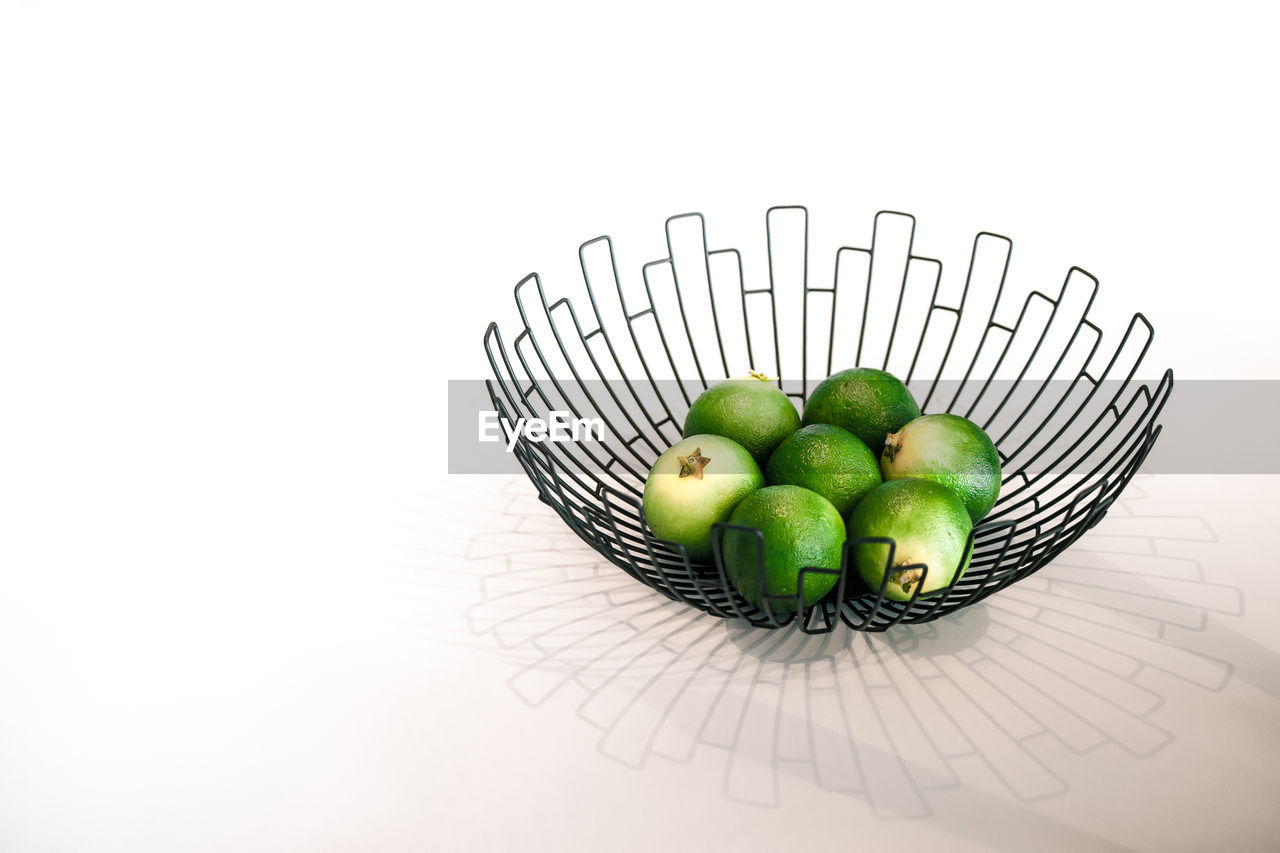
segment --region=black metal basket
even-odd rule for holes
[[[880,631],[898,623],[929,621],[1001,590],[1045,565],[1101,519],[1140,466],[1159,434],[1158,418],[1173,385],[1170,370],[1154,386],[1135,378],[1154,331],[1144,316],[1135,314],[1114,350],[1102,348],[1102,331],[1088,319],[1098,280],[1072,266],[1057,298],[1032,290],[1013,321],[995,319],[1005,310],[1011,240],[983,231],[973,241],[963,285],[954,306],[940,303],[942,262],[915,254],[915,218],[892,210],[876,213],[870,249],[839,248],[829,285],[810,285],[809,212],[801,206],[770,207],[766,215],[766,272],[749,284],[737,249],[708,249],[702,214],[683,214],[666,220],[668,257],[644,265],[639,283],[620,279],[612,241],[604,235],[579,246],[587,309],[584,316],[566,296],[551,302],[536,272],[514,288],[523,327],[507,347],[495,323],[485,333],[485,347],[495,376],[487,385],[500,419],[545,418],[557,411],[604,423],[606,440],[556,443],[519,438],[513,452],[546,503],[587,543],[640,582],[702,611],[774,628],[796,622],[805,633],[830,632],[839,620],[857,630]],[[681,546],[657,539],[645,523],[640,500],[647,471],[658,455],[679,438],[684,416],[697,394],[718,380],[754,369],[779,377],[779,387],[802,406],[814,386],[831,372],[854,366],[887,368],[904,380],[925,412],[955,412],[978,422],[996,442],[1004,470],[1000,499],[969,536],[970,566],[957,581],[936,592],[897,603],[866,587],[851,567],[853,549],[875,542],[893,544],[890,540],[849,539],[836,585],[823,601],[780,614],[767,598],[759,610],[737,595],[717,554],[712,563],[693,561]]]

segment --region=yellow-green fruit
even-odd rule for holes
[[[848,513],[862,496],[881,482],[880,470],[873,453],[859,438],[843,428],[827,424],[816,424],[800,429],[782,442],[770,457],[764,471],[768,485],[796,485],[810,489],[830,501],[841,515]]]
[[[849,539],[882,537],[894,539],[895,547],[884,597],[897,601],[909,601],[919,585],[919,595],[924,596],[950,585],[961,576],[969,561],[965,546],[973,525],[960,498],[947,488],[931,481],[916,479],[901,479],[885,482],[864,496],[849,517],[848,533]],[[872,543],[852,546],[852,563],[867,586],[876,592],[884,579],[889,558],[889,545]],[[920,564],[927,566],[927,572],[921,571]]]
[[[727,576],[743,598],[760,609],[766,596],[775,615],[795,611],[797,592],[801,594],[803,608],[816,603],[837,583],[839,575],[805,571],[801,593],[801,571],[807,567],[839,571],[846,534],[843,519],[829,501],[808,489],[791,485],[768,486],[747,496],[731,514],[730,524],[758,529],[763,535],[763,578],[761,572],[759,538],[751,531],[731,529],[724,532],[722,556]]]
[[[800,428],[800,416],[794,404],[771,380],[761,374],[726,380],[707,389],[695,400],[686,417],[682,435],[713,434],[732,439],[747,449],[759,465],[763,465],[780,442]]]
[[[929,414],[913,420],[898,431],[887,436],[880,460],[880,466],[885,480],[912,478],[931,480],[951,489],[962,500],[971,519],[975,523],[986,515],[997,501],[1001,484],[1001,470],[999,457],[993,442],[978,425],[960,416],[951,414]]]
[[[719,436],[703,434],[688,437],[669,448],[656,460],[647,477],[642,500],[645,519],[655,537],[685,546],[691,559],[705,561],[712,557],[711,528],[714,523],[727,521],[740,500],[764,485],[762,473],[749,452],[732,440]]]
[[[876,454],[883,446],[887,434],[898,430],[921,414],[919,407],[904,384],[891,374],[878,369],[857,367],[839,372],[827,378],[814,389],[805,407],[802,421],[804,425],[823,423],[839,426],[855,434]]]

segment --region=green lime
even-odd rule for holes
[[[861,439],[876,454],[882,448],[887,434],[898,430],[921,414],[919,407],[904,384],[891,374],[881,370],[857,367],[839,372],[827,378],[814,389],[804,409],[803,425],[826,423],[845,428]]]
[[[888,436],[879,461],[885,480],[912,478],[930,480],[949,488],[960,497],[971,519],[975,523],[987,514],[996,503],[1001,485],[1000,461],[995,445],[983,430],[970,420],[951,414],[929,414],[913,420],[898,431]]]
[[[768,459],[764,472],[768,485],[789,484],[808,488],[830,501],[842,516],[850,511],[861,496],[881,483],[880,471],[873,453],[859,438],[843,428],[827,424],[814,424],[801,429],[784,440]]]
[[[743,498],[764,485],[762,473],[753,458],[741,445],[725,437],[702,434],[685,438],[661,454],[649,472],[643,493],[642,504],[646,522],[656,537],[683,545],[692,559],[708,560],[712,557],[711,528],[714,523],[727,521],[734,508]]]
[[[794,612],[802,568],[811,567],[839,571],[846,534],[844,522],[832,503],[814,492],[792,484],[763,487],[745,498],[732,513],[729,523],[759,529],[763,535],[763,590],[761,582],[759,539],[752,532],[732,529],[725,531],[723,542],[723,560],[728,577],[743,598],[760,608],[766,595],[774,614]],[[807,607],[817,602],[836,584],[839,575],[805,572],[803,584],[803,605]]]
[[[753,372],[751,376],[726,380],[707,389],[695,400],[686,417],[682,435],[708,434],[719,435],[735,440],[751,453],[759,465],[763,465],[769,456],[782,440],[800,428],[800,417],[793,402],[766,376]]]
[[[886,537],[894,540],[895,548],[885,591],[886,598],[897,601],[908,601],[924,575],[919,595],[925,595],[948,586],[961,576],[969,563],[965,550],[972,523],[960,498],[945,487],[928,480],[900,479],[886,482],[870,492],[858,503],[849,519],[849,538]],[[853,548],[853,564],[865,583],[874,591],[880,588],[889,558],[889,546],[882,544],[863,544]],[[921,570],[920,563],[928,567],[927,574]]]

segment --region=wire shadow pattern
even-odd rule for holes
[[[668,257],[642,265],[639,282],[621,277],[611,237],[600,237],[580,245],[581,298],[552,297],[535,272],[514,288],[522,326],[509,342],[493,323],[483,339],[494,376],[487,388],[500,419],[509,423],[568,411],[576,419],[598,418],[608,425],[606,442],[537,443],[519,435],[513,453],[542,498],[580,539],[636,580],[698,610],[768,628],[797,623],[804,633],[830,633],[840,622],[856,630],[882,631],[896,624],[926,622],[986,598],[1044,567],[1102,519],[1146,457],[1161,431],[1158,419],[1173,385],[1170,370],[1155,384],[1135,378],[1154,334],[1144,315],[1136,314],[1114,344],[1104,345],[1102,329],[1089,319],[1099,281],[1079,267],[1071,267],[1056,296],[1035,289],[1019,304],[1006,285],[1013,243],[1001,235],[982,231],[974,239],[958,294],[943,299],[942,261],[915,253],[915,217],[890,210],[875,215],[869,248],[839,247],[829,279],[811,273],[807,208],[771,207],[765,217],[765,257],[757,269],[736,249],[710,249],[705,220],[698,212],[671,217],[665,223]],[[647,470],[663,449],[678,440],[689,405],[710,383],[754,368],[779,377],[777,385],[801,407],[815,382],[833,371],[856,365],[885,368],[902,376],[926,412],[955,412],[978,422],[996,442],[1005,473],[999,500],[991,514],[973,529],[966,547],[969,568],[960,579],[934,594],[897,602],[886,599],[884,587],[867,591],[849,569],[853,552],[874,540],[847,540],[835,590],[823,602],[777,614],[768,598],[756,609],[736,593],[718,556],[708,564],[692,560],[683,546],[656,538],[645,522],[640,499]],[[764,579],[763,548],[758,548],[757,570]]]
[[[579,543],[516,477],[501,486],[502,516],[486,513],[487,529],[459,538],[450,561],[408,553],[433,587],[458,585],[453,639],[494,648],[510,665],[509,689],[527,705],[540,708],[556,696],[599,733],[598,750],[612,760],[640,770],[653,761],[684,762],[722,755],[724,797],[763,806],[781,805],[792,785],[812,785],[864,801],[881,817],[916,817],[932,814],[931,797],[942,791],[970,787],[975,774],[990,779],[996,799],[1034,801],[1063,794],[1069,786],[1043,756],[1046,745],[1083,755],[1106,747],[1139,758],[1154,754],[1176,738],[1152,718],[1164,701],[1159,678],[1176,678],[1207,692],[1222,690],[1233,671],[1225,662],[1168,641],[1166,631],[1203,629],[1212,616],[1241,613],[1240,590],[1206,582],[1193,548],[1214,538],[1202,519],[1133,514],[1123,505],[1060,562],[988,602],[933,622],[884,633],[757,631],[747,624],[697,613],[630,581]],[[436,637],[443,624],[438,610],[422,619]]]

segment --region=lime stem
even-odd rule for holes
[[[896,455],[902,451],[903,443],[900,437],[900,433],[891,433],[886,436],[884,449],[881,455],[886,455],[890,463],[894,462]]]
[[[692,477],[699,479],[703,479],[703,469],[710,463],[710,459],[701,455],[700,447],[695,449],[691,455],[687,456],[677,456],[680,465],[679,474],[679,478]]]
[[[922,571],[919,567],[909,568],[902,568],[909,563],[900,562],[890,576],[890,582],[899,586],[904,594],[910,594],[912,587],[920,580],[923,575]]]

